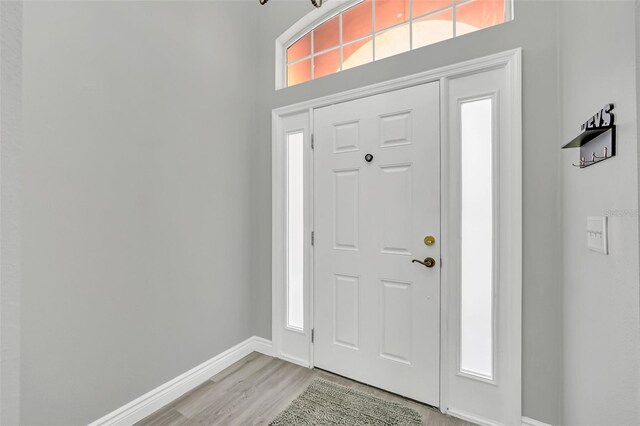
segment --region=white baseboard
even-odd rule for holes
[[[233,347],[160,386],[154,389],[122,407],[93,422],[88,426],[129,426],[139,421],[203,383],[211,377],[253,352],[259,352],[271,356],[273,353],[272,342],[263,338],[253,336]]]
[[[261,353],[270,356],[274,356],[273,350],[272,341],[256,336],[254,336],[249,339],[253,345],[253,351]]]
[[[145,394],[131,402],[93,422],[88,426],[129,426],[141,420],[203,383],[211,377],[253,352],[258,352],[273,357],[273,347],[271,341],[257,336],[253,336],[233,347]],[[495,426],[493,422],[467,413],[454,410],[449,410],[448,414],[480,425]],[[552,426],[545,423],[526,417],[522,417],[522,426]],[[283,357],[285,360],[308,367],[308,363],[292,357]]]
[[[452,416],[471,422],[478,425],[485,426],[498,426],[500,425],[492,421],[463,411],[455,410],[450,410],[446,413]],[[551,426],[551,425],[523,416],[522,419],[522,426]]]
[[[468,412],[463,411],[449,408],[446,413],[452,416],[472,423],[481,426],[501,426],[500,424]]]
[[[281,359],[288,362],[307,368],[310,368],[310,364],[308,360],[306,360],[296,357],[282,353],[281,353],[279,357]]]
[[[551,425],[534,419],[522,416],[522,425],[525,426],[551,426]]]

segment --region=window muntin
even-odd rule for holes
[[[412,6],[413,16],[420,17],[452,6],[452,0],[414,0]]]
[[[293,44],[287,51],[287,63],[293,63],[303,58],[307,57],[311,55],[311,33],[309,33]]]
[[[343,56],[346,58],[342,64],[342,70],[372,62],[373,60],[373,48],[372,37],[367,37],[365,38],[348,44],[343,46]]]
[[[286,52],[286,86],[290,86],[364,64],[499,24],[505,22],[510,11],[511,0],[363,0],[322,22],[287,47]]]
[[[317,78],[334,73],[334,70],[340,67],[340,49],[334,49],[327,52],[320,54],[314,58],[314,72],[315,78]]]
[[[413,48],[417,48],[425,46],[449,39],[453,37],[453,25],[448,24],[453,21],[453,15],[452,8],[414,20],[412,27],[413,35],[412,40],[413,44]]]
[[[313,42],[314,52],[321,52],[333,48],[338,47],[340,43],[340,15],[321,24],[313,30]]]
[[[372,34],[372,9],[371,0],[366,0],[348,9],[342,13],[342,30],[343,42],[346,43]]]
[[[374,38],[375,60],[379,60],[405,52],[410,50],[410,25],[406,23],[384,31],[376,33]]]
[[[311,59],[305,59],[298,62],[288,65],[287,69],[289,86],[301,83],[307,81],[311,79]]]
[[[410,10],[411,0],[375,0],[374,14],[375,30],[377,32],[384,30],[399,24],[407,22],[410,18]]]

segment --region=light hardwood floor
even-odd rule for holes
[[[206,382],[150,416],[137,423],[138,426],[151,425],[266,425],[290,404],[307,386],[313,378],[319,377],[366,392],[387,400],[401,403],[414,409],[420,413],[425,425],[442,426],[464,426],[472,424],[442,414],[436,409],[366,385],[321,370],[304,368],[275,358],[256,353],[252,353],[210,379]]]

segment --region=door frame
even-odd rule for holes
[[[456,343],[450,338],[452,321],[449,315],[459,303],[442,283],[457,275],[446,258],[457,249],[460,241],[449,241],[449,225],[453,217],[448,207],[449,196],[452,192],[454,183],[449,181],[450,163],[448,146],[450,141],[449,131],[448,82],[454,78],[500,68],[505,68],[511,103],[509,140],[511,152],[509,173],[500,175],[501,180],[510,180],[512,188],[518,188],[509,199],[510,224],[515,231],[506,246],[501,247],[507,254],[512,287],[508,302],[509,323],[514,332],[510,339],[511,350],[515,357],[509,365],[510,377],[514,377],[514,389],[519,389],[510,397],[509,406],[515,412],[521,413],[522,265],[522,117],[521,48],[503,52],[368,86],[326,96],[272,110],[272,336],[274,355],[283,359],[310,368],[314,366],[311,332],[313,325],[313,247],[309,249],[306,258],[310,266],[305,284],[305,310],[309,315],[303,331],[297,331],[305,339],[308,357],[289,354],[283,343],[286,325],[284,321],[286,274],[286,177],[283,122],[287,117],[306,114],[308,125],[305,135],[305,151],[311,156],[311,142],[313,131],[313,110],[334,104],[436,81],[440,81],[441,197],[441,236],[442,242],[440,336],[440,410],[446,412],[449,399],[448,360],[456,359]],[[310,235],[313,210],[313,161],[308,161],[309,173],[304,175],[310,176],[305,195],[310,211],[306,213],[310,219],[309,229],[305,229],[305,235]],[[481,424],[488,424],[480,419],[466,418]]]

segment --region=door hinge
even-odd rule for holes
[[[315,337],[315,329],[311,329],[311,343],[314,343]]]
[[[315,240],[315,233],[313,230],[311,233],[311,245],[314,246]]]
[[[314,135],[312,132],[311,137],[311,149],[314,150]]]

